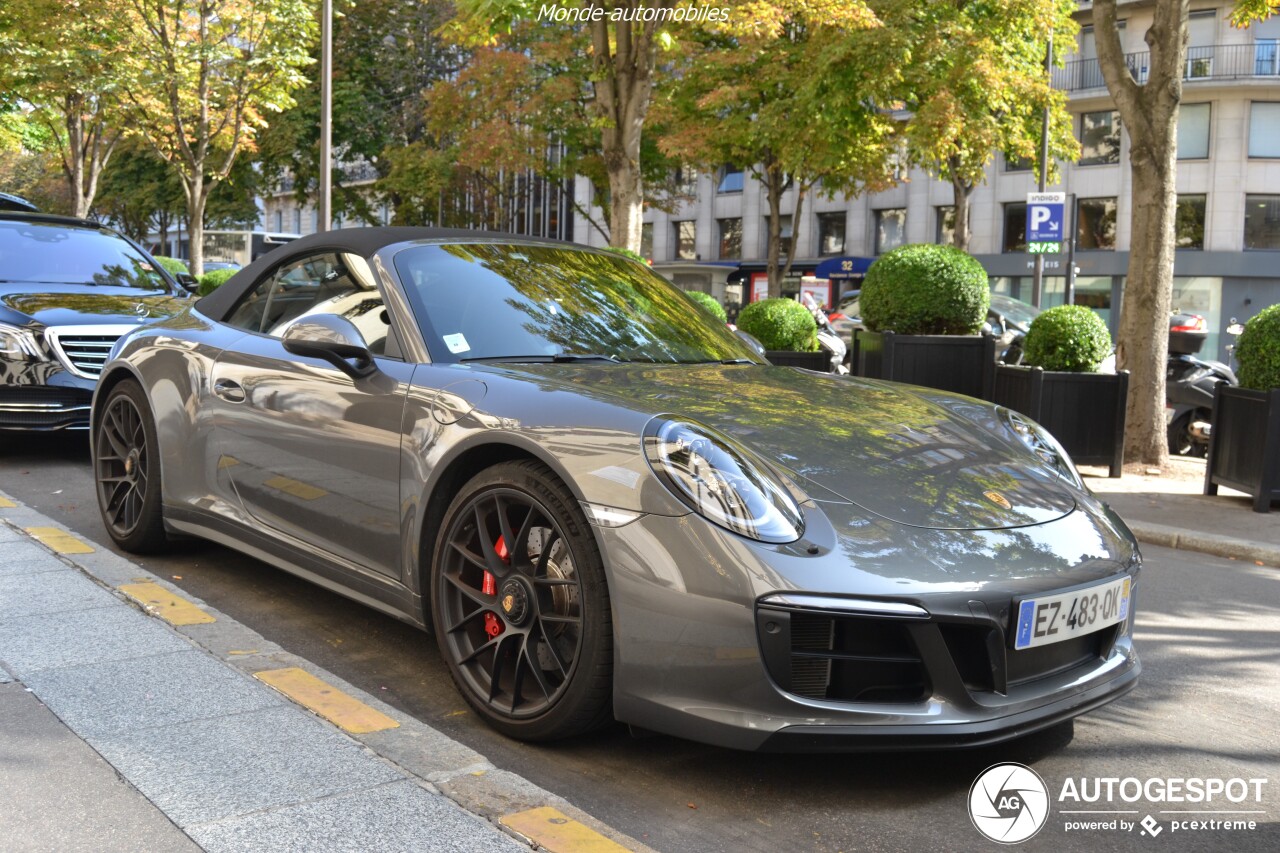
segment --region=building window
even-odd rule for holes
[[[1175,245],[1177,249],[1204,250],[1204,234],[1206,215],[1206,195],[1202,194],[1188,195],[1178,194],[1175,223]]]
[[[1081,154],[1079,165],[1115,164],[1119,162],[1120,154],[1120,119],[1117,111],[1101,111],[1081,114],[1080,131]]]
[[[648,260],[653,258],[653,246],[654,224],[651,222],[642,223],[640,254]]]
[[[790,257],[793,246],[793,236],[792,215],[784,215],[780,217],[780,229],[779,252],[779,257]],[[764,224],[766,240],[767,240],[769,225],[769,217],[765,217]]]
[[[696,247],[696,222],[692,220],[673,222],[676,249],[675,258],[682,260],[697,260]]]
[[[740,259],[742,255],[742,218],[737,218],[717,219],[719,230],[719,258],[728,260],[733,259]]]
[[[1249,157],[1254,158],[1280,158],[1280,103],[1252,102],[1250,109],[1249,142]]]
[[[842,212],[818,213],[818,254],[824,256],[841,255],[845,253],[846,213]]]
[[[1280,195],[1246,195],[1246,206],[1244,228],[1244,249],[1249,250],[1280,250]]]
[[[1212,76],[1217,27],[1217,12],[1213,10],[1190,12],[1188,23],[1188,49],[1185,72],[1186,79],[1204,79]]]
[[[302,208],[295,208],[294,213],[293,232],[297,234],[302,234]]]
[[[697,194],[697,185],[699,174],[697,169],[687,165],[681,165],[676,172],[675,180],[677,187],[677,191],[679,195],[690,198],[696,198]]]
[[[874,251],[877,256],[905,244],[905,225],[907,210],[904,208],[874,210],[874,224],[875,228]]]
[[[1076,215],[1077,248],[1081,250],[1115,250],[1117,201],[1115,197],[1105,198],[1080,199],[1077,204]]]
[[[1026,204],[1022,202],[1004,204],[1004,238],[1002,252],[1007,253],[1025,252],[1027,246],[1026,233]]]
[[[1262,21],[1256,21],[1248,27],[1254,38],[1254,54],[1255,62],[1254,73],[1259,76],[1280,76],[1280,18],[1272,17]]]
[[[956,210],[954,206],[937,206],[936,211],[936,221],[935,242],[941,245],[955,245],[955,218]]]
[[[283,210],[277,210],[274,215],[275,225],[275,232],[283,232]]]
[[[1185,104],[1180,107],[1177,122],[1177,156],[1178,160],[1193,159],[1205,159],[1209,157],[1211,118],[1211,105],[1208,103]]]
[[[727,165],[721,169],[721,176],[717,186],[717,193],[738,193],[743,191],[744,181],[743,170],[739,167]]]
[[[1034,160],[1030,158],[1026,158],[1015,155],[1006,154],[1004,157],[1006,172],[1015,172],[1030,171],[1034,165]]]

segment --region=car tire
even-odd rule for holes
[[[150,553],[162,550],[169,543],[165,532],[161,499],[160,460],[154,417],[144,391],[136,381],[126,380],[113,387],[104,402],[93,432],[93,457],[95,488],[104,525],[112,539],[120,548],[132,553]]]
[[[576,499],[550,469],[538,462],[499,463],[476,476],[457,493],[444,517],[432,562],[430,593],[433,630],[458,690],[480,717],[505,735],[529,741],[553,740],[587,732],[612,721],[613,640],[609,594],[598,544]]]

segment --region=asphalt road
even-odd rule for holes
[[[965,803],[976,776],[990,765],[1011,760],[1029,764],[1043,777],[1055,802],[1043,831],[1020,847],[1031,850],[1280,850],[1280,570],[1148,547],[1136,633],[1146,672],[1136,692],[1075,722],[1009,744],[975,751],[877,755],[789,756],[744,754],[663,737],[634,738],[621,726],[571,742],[548,746],[527,746],[496,735],[465,710],[428,635],[219,546],[187,542],[165,557],[138,559],[139,563],[283,646],[483,753],[498,767],[520,774],[659,851],[995,850],[972,826]],[[0,438],[0,488],[104,547],[110,547],[93,496],[86,437],[82,434]],[[1230,803],[1220,796],[1210,803],[1069,803],[1057,799],[1066,781],[1099,778],[1265,778],[1261,803]],[[1067,832],[1067,820],[1140,820],[1149,814],[1162,823],[1157,837],[1115,829]],[[1222,820],[1257,820],[1255,831],[1173,830],[1169,820]],[[1064,809],[1125,810],[1123,815],[1068,815]],[[1258,811],[1251,815],[1166,814],[1162,811]]]

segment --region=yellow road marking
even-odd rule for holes
[[[173,625],[180,626],[211,623],[216,621],[214,617],[202,610],[191,602],[153,582],[145,582],[119,586],[119,590],[142,604],[161,618]]]
[[[92,553],[95,549],[68,532],[54,527],[31,527],[26,529],[27,533],[57,553],[66,554],[83,554]]]
[[[543,848],[554,853],[615,853],[628,850],[583,824],[568,817],[552,807],[541,807],[501,817],[501,823]]]
[[[17,505],[12,501],[4,497],[0,496],[0,508],[16,508]]]
[[[325,496],[329,493],[323,489],[283,476],[277,476],[264,481],[264,485],[303,500],[314,500]]]
[[[302,705],[351,733],[368,733],[399,727],[399,723],[382,713],[297,667],[255,672],[255,677]]]

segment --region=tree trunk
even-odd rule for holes
[[[1117,357],[1118,367],[1131,372],[1125,445],[1127,459],[1160,467],[1168,462],[1167,430],[1164,421],[1168,326],[1173,274],[1176,203],[1176,127],[1186,53],[1189,0],[1155,0],[1153,22],[1144,37],[1151,53],[1146,85],[1136,82],[1122,52],[1116,21],[1116,0],[1097,0],[1094,6],[1094,31],[1100,69],[1129,135],[1132,184],[1130,257],[1121,313]]]
[[[188,200],[188,227],[189,251],[188,266],[191,274],[198,278],[203,275],[203,247],[204,215],[209,189],[206,185],[201,174],[197,172],[194,180],[184,182]]]
[[[802,220],[805,198],[810,186],[797,183],[796,198],[792,216],[792,233],[791,248],[788,254],[787,259],[780,272],[780,278],[783,282],[790,275],[797,252],[796,246],[799,234],[799,224]],[[779,233],[779,241],[781,238]]]
[[[118,138],[118,134],[113,134],[105,128],[101,117],[91,118],[86,122],[84,97],[79,95],[68,95],[64,102],[64,119],[67,136],[62,158],[64,173],[72,200],[74,217],[84,218],[89,215],[95,197],[99,176],[106,165]]]
[[[611,246],[640,252],[642,238],[643,192],[637,152],[635,161],[627,157],[616,158],[608,173],[610,189],[609,242]]]
[[[956,176],[953,171],[951,181],[953,189],[954,211],[953,246],[968,253],[972,235],[971,228],[971,200],[974,184]]]
[[[781,198],[784,187],[784,177],[782,171],[775,162],[766,162],[764,172],[767,199],[769,210],[767,240],[767,269],[769,298],[777,298],[781,296],[782,275],[779,265],[781,228],[780,218],[781,212]]]

